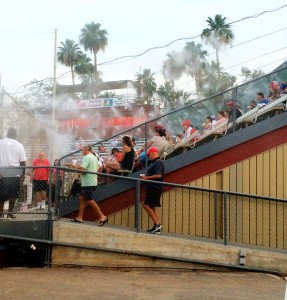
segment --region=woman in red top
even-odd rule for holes
[[[50,166],[50,163],[47,158],[44,157],[44,153],[40,151],[38,158],[36,158],[33,162],[33,166],[37,167],[41,166],[45,166],[47,168],[34,168],[33,171],[33,187],[34,191],[36,194],[37,207],[36,208],[37,210],[41,209],[45,209],[45,205],[47,188],[47,184],[49,176],[50,169],[46,166]]]

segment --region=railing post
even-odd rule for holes
[[[140,180],[137,180],[136,185],[136,194],[135,211],[135,222],[134,227],[135,227],[137,232],[140,232],[141,227],[140,224],[140,184],[141,184]]]
[[[148,133],[148,128],[147,124],[149,123],[145,123],[144,127],[145,129],[145,167],[148,167],[148,162],[147,153],[147,149]]]
[[[227,245],[227,239],[228,241],[227,232],[227,197],[226,192],[224,192],[223,197],[223,219],[224,225],[223,223],[224,229],[224,235],[223,237],[224,241],[224,245]]]
[[[217,193],[214,193],[214,215],[215,225],[214,223],[215,229],[215,233],[214,231],[215,239],[219,238],[218,237],[218,217],[217,202]]]
[[[233,113],[232,117],[233,125],[232,123],[233,127],[233,132],[235,132],[236,126],[235,122],[236,118],[236,113],[237,105],[238,101],[237,103],[238,98],[237,100],[238,89],[235,87],[232,92],[233,109],[232,112]]]
[[[48,205],[48,210],[49,214],[51,212],[52,200],[52,192],[53,176],[53,170],[51,167],[49,174],[49,188],[48,186],[49,190]]]
[[[60,171],[57,167],[56,172],[56,178],[55,187],[54,204],[54,215],[57,216],[58,216],[59,204],[59,197],[60,199],[59,195],[60,179]]]

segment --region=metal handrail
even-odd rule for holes
[[[277,198],[264,196],[260,196],[255,194],[249,194],[237,192],[215,189],[206,188],[174,183],[149,180],[148,181],[143,179],[126,176],[122,176],[110,174],[96,172],[86,171],[86,173],[93,174],[104,177],[111,177],[117,179],[125,180],[134,182],[147,183],[153,183],[161,185],[166,186],[177,188],[181,188],[206,192],[213,193],[226,194],[226,195],[243,197],[250,198],[258,198],[264,200],[280,202],[286,203],[287,199],[281,198]],[[66,167],[54,166],[42,166],[38,167],[32,166],[19,166],[15,167],[0,167],[0,169],[13,169],[18,168],[16,169],[37,168],[47,168],[51,169],[52,168],[64,171],[71,172],[79,172],[79,169],[75,169]]]
[[[112,139],[136,129],[140,127],[145,126],[150,123],[154,122],[162,118],[178,112],[188,108],[207,101],[215,97],[217,97],[231,91],[250,84],[257,81],[286,69],[287,69],[287,65],[286,67],[281,68],[259,77],[226,90],[208,97],[197,101],[195,102],[169,112],[145,122],[138,125],[130,128],[118,134],[113,135],[105,139],[96,142],[91,145],[93,146],[98,145],[111,139]],[[67,157],[71,156],[81,151],[81,149],[72,152],[63,156],[59,159],[58,164],[60,165],[61,161]]]

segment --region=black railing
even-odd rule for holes
[[[287,203],[285,199],[254,195],[165,182],[152,182],[163,186],[163,193],[161,198],[160,219],[163,226],[161,234],[173,235],[184,238],[189,238],[229,245],[243,245],[247,247],[265,248],[270,250],[287,251],[287,233],[285,229],[287,224]],[[106,194],[107,186],[99,186],[93,196],[105,214],[109,216],[109,226],[115,226],[123,229],[129,227],[137,232],[144,232],[153,225],[141,205],[145,197],[145,185],[147,181],[136,178],[119,176],[88,172],[93,175],[109,177],[115,180],[108,187],[110,194]],[[77,170],[50,166],[50,170],[55,169],[63,172],[64,179],[59,190],[55,189],[52,196],[52,184],[57,185],[51,178],[47,187],[50,191],[48,201],[44,209],[36,211],[37,205],[34,196],[26,211],[21,210],[25,203],[23,198],[19,197],[13,213],[18,221],[25,226],[23,221],[30,221],[37,222],[45,219],[48,223],[44,240],[52,240],[52,219],[76,217],[79,206],[79,194],[68,196],[72,181],[72,176],[78,172]],[[87,208],[84,216],[86,220],[93,221],[98,218],[91,209]],[[28,238],[35,228],[27,226]],[[6,230],[3,225],[0,229],[0,233],[7,234]],[[5,218],[9,212],[6,208],[4,212]],[[30,170],[33,167],[25,167]]]

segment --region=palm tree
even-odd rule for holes
[[[202,31],[201,38],[208,44],[209,44],[215,49],[216,53],[217,72],[218,78],[220,75],[219,58],[218,53],[220,49],[222,46],[231,44],[235,37],[230,25],[226,23],[227,18],[217,14],[213,19],[209,17],[206,21],[208,24],[208,28],[207,28]]]
[[[173,81],[179,79],[183,74],[185,67],[185,62],[184,57],[183,57],[181,52],[171,51],[173,52],[169,52],[166,54],[168,58],[164,61],[163,66],[163,74],[165,79],[167,80],[171,80]]]
[[[183,51],[185,55],[185,72],[187,73],[194,79],[195,83],[197,96],[199,96],[203,83],[203,70],[206,64],[206,57],[208,53],[206,50],[202,50],[202,44],[196,44],[193,42],[186,42],[185,46]]]
[[[136,73],[136,81],[137,85],[136,90],[137,90],[138,98],[142,98],[148,102],[150,102],[151,99],[153,95],[156,91],[157,85],[153,76],[150,69],[144,69],[142,74],[140,73]]]
[[[207,51],[202,49],[202,44],[196,44],[193,42],[189,42],[185,44],[184,49],[180,52],[175,52],[175,51],[167,53],[168,58],[164,62],[163,66],[164,70],[164,75],[165,79],[174,80],[179,79],[184,73],[190,75],[194,79],[195,83],[197,96],[199,96],[203,82],[202,83],[203,73],[203,69],[206,63],[206,59]]]
[[[104,29],[100,29],[101,25],[100,23],[96,23],[93,22],[85,24],[84,28],[81,29],[80,40],[80,44],[82,44],[86,52],[88,49],[94,56],[94,69],[96,80],[97,80],[99,76],[97,68],[97,54],[100,50],[104,51],[108,43],[108,37],[107,39],[108,32]]]
[[[86,54],[82,54],[79,58],[77,62],[75,63],[74,70],[76,74],[83,78],[88,78],[91,83],[94,76],[94,67],[91,61],[91,57],[90,59]]]
[[[75,84],[74,75],[74,66],[82,55],[83,54],[80,50],[80,49],[79,45],[74,42],[74,41],[70,39],[66,39],[65,42],[61,42],[62,47],[58,47],[59,50],[57,54],[58,60],[60,63],[68,67],[70,67],[72,76],[72,81],[73,85]]]
[[[207,63],[204,73],[204,79],[203,77],[205,84],[203,87],[203,95],[206,97],[219,93],[232,87],[236,81],[237,78],[235,76],[228,74],[230,73],[224,72],[220,67],[220,71],[219,78],[217,75],[218,71],[218,67],[217,62],[213,61],[210,62],[212,63]]]

